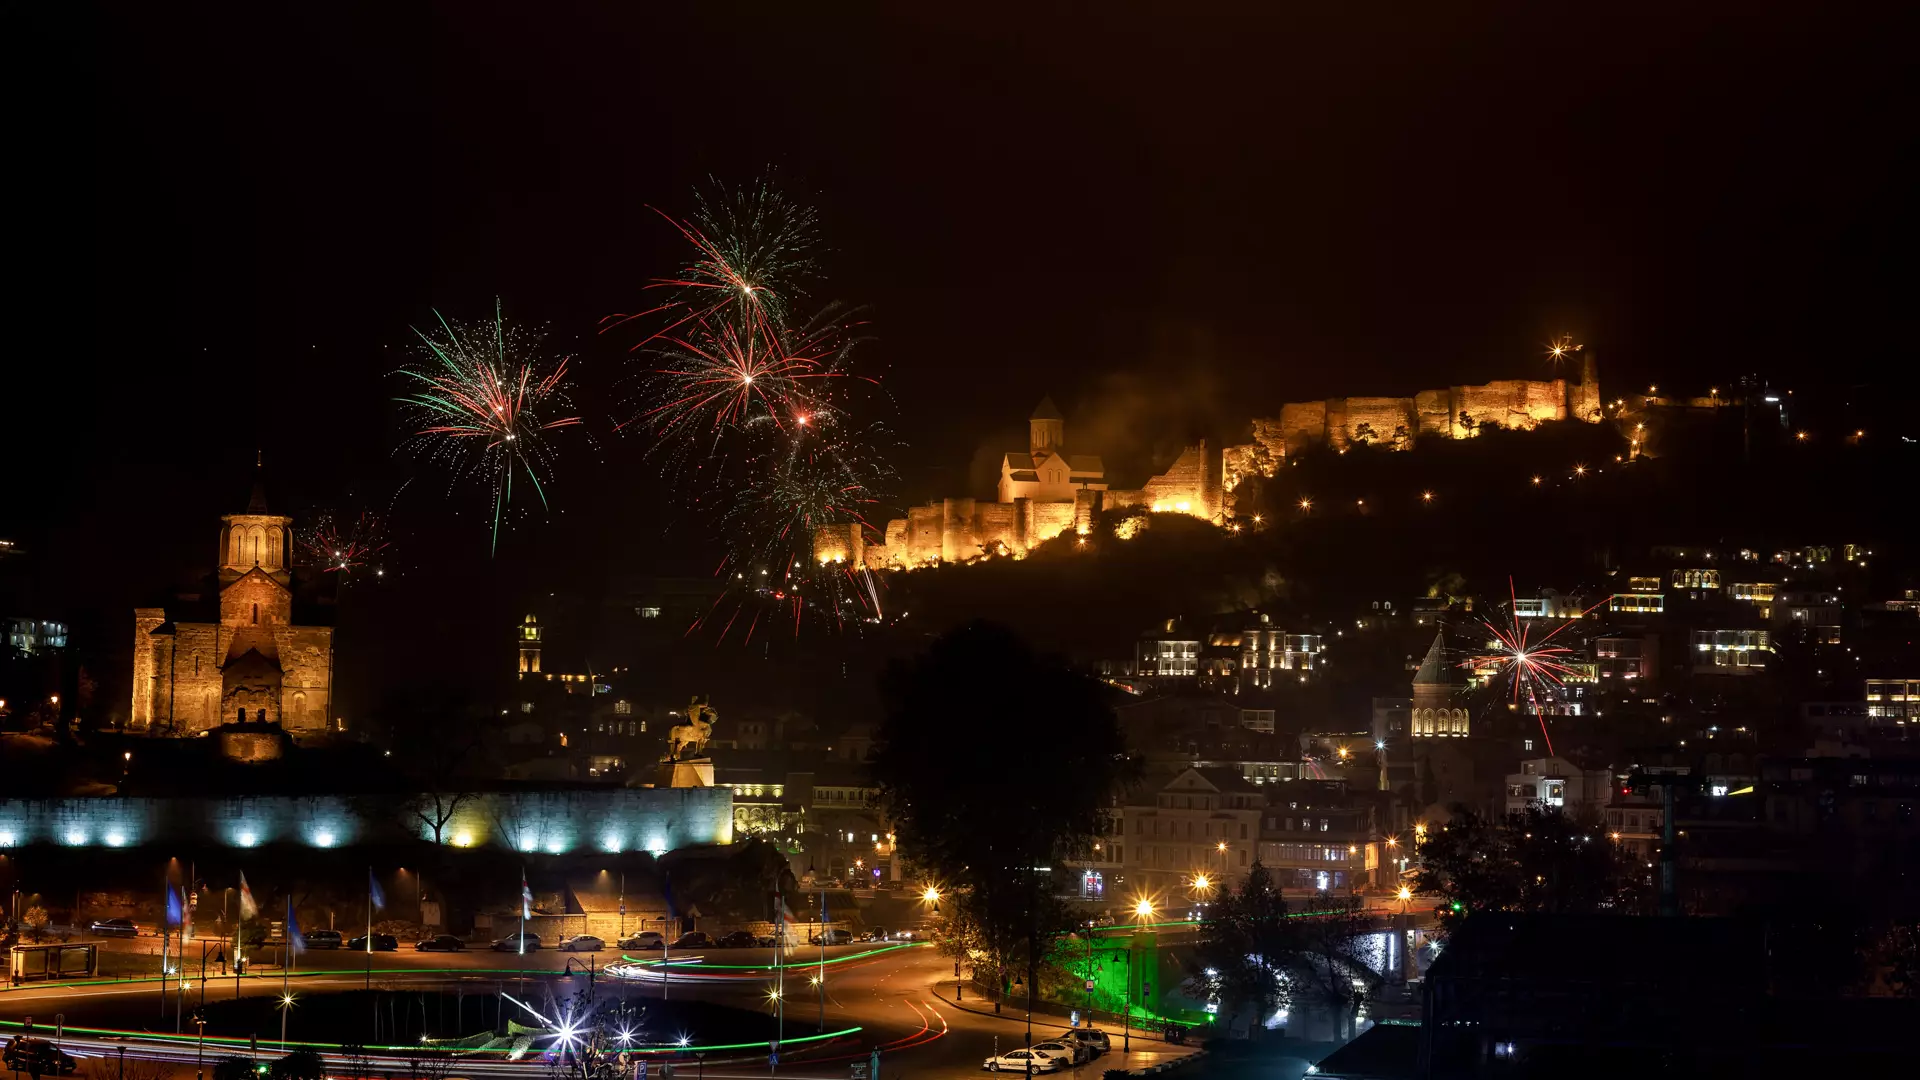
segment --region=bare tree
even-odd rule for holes
[[[406,809],[430,830],[435,845],[445,844],[444,831],[460,807],[476,797],[475,792],[465,791],[452,792],[437,790],[441,785],[435,784],[435,789],[415,796],[407,803]]]

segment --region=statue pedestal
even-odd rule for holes
[[[655,786],[677,788],[714,787],[714,768],[710,757],[683,761],[663,761],[658,764]]]

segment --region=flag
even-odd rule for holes
[[[182,926],[183,918],[183,905],[182,894],[173,886],[169,883],[166,887],[166,899],[165,924],[170,927]]]
[[[287,906],[286,938],[291,951],[297,953],[304,951],[304,941],[290,897]]]
[[[370,903],[375,910],[383,910],[385,905],[385,897],[370,867],[369,869],[369,891]]]
[[[521,897],[523,913],[523,919],[531,917],[531,909],[533,902],[533,897],[523,868],[521,891]]]
[[[258,908],[243,873],[239,877],[239,906],[240,916],[243,920],[256,917],[258,913]]]

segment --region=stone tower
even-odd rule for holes
[[[290,517],[272,514],[268,507],[258,464],[249,503],[244,513],[221,516],[223,526],[220,533],[219,575],[222,586],[229,585],[257,567],[284,586],[290,583],[292,531]]]
[[[1050,396],[1045,396],[1030,417],[1030,450],[1035,457],[1064,448],[1064,418]]]
[[[1438,631],[1412,682],[1412,706],[1409,718],[1413,738],[1448,737],[1467,737],[1469,733],[1468,711],[1461,705],[1462,682],[1455,667],[1445,660],[1443,628]]]
[[[1603,400],[1597,372],[1597,359],[1593,350],[1582,348],[1581,353],[1582,369],[1580,382],[1567,387],[1567,420],[1597,423],[1603,416]]]
[[[543,628],[538,624],[535,615],[528,613],[519,629],[519,673],[523,676],[530,673],[537,674],[541,672],[541,657]]]

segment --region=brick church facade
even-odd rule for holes
[[[332,628],[294,625],[292,617],[292,518],[271,513],[258,480],[245,513],[223,515],[219,537],[217,622],[185,621],[186,612],[154,608],[135,608],[131,727],[158,735],[192,735],[226,723],[271,723],[297,734],[327,730],[332,668]]]

